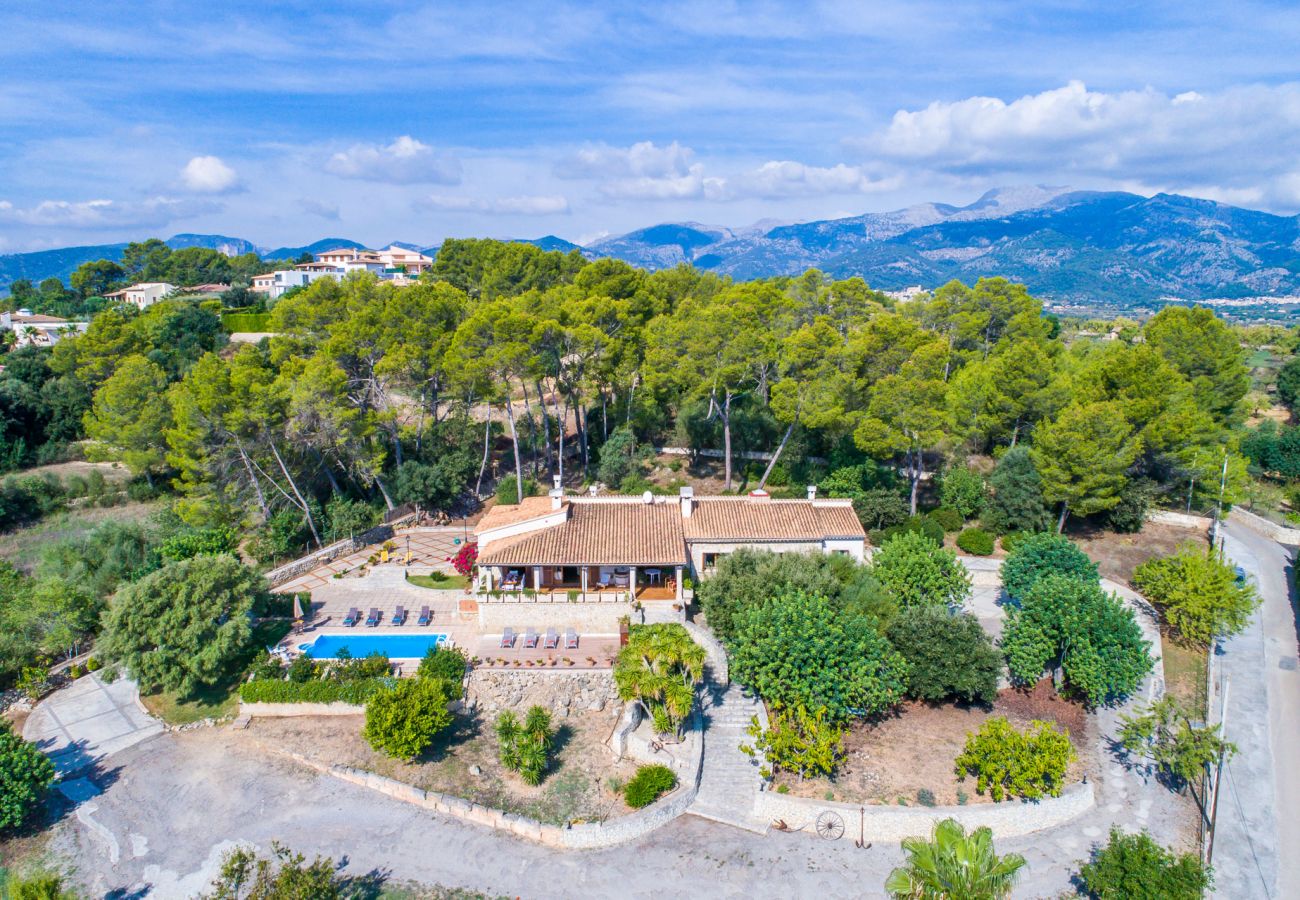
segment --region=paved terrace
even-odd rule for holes
[[[410,560],[407,564],[413,573],[426,573],[432,569],[447,572],[452,571],[448,561],[461,547],[456,541],[465,542],[467,534],[472,541],[472,531],[461,526],[425,527],[398,529],[393,539],[397,549],[391,556],[394,562],[404,561],[409,546]],[[336,574],[350,571],[365,563],[373,555],[381,553],[380,546],[370,545],[346,555],[338,557],[306,573],[277,586],[275,590],[280,593],[311,592],[343,580],[334,578]]]

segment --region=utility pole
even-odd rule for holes
[[[1212,859],[1217,823],[1217,810],[1220,793],[1225,753],[1221,746],[1214,776],[1213,789],[1213,796],[1210,811],[1210,819],[1205,850],[1205,865],[1210,866]],[[1229,681],[1225,674],[1221,707],[1221,718],[1219,730],[1219,737],[1222,742],[1226,734],[1226,716]]]

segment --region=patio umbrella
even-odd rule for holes
[[[304,618],[304,614],[301,602],[298,594],[295,592],[293,600],[293,617],[296,621]]]

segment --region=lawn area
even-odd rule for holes
[[[634,763],[617,760],[604,743],[612,725],[615,706],[605,711],[581,711],[556,720],[556,754],[550,771],[539,787],[529,787],[500,764],[492,719],[477,715],[457,715],[452,725],[420,759],[408,764],[373,751],[361,735],[364,716],[331,717],[255,718],[244,735],[265,747],[292,751],[320,761],[365,769],[421,788],[457,796],[485,805],[557,825],[579,820],[602,820],[629,812],[620,794],[613,789],[636,773]],[[476,765],[480,774],[471,774]]]
[[[463,590],[469,586],[469,580],[468,576],[452,575],[447,575],[440,573],[435,573],[431,575],[408,575],[407,580],[410,584],[425,588],[447,590]]]
[[[1191,647],[1176,642],[1167,635],[1162,634],[1161,640],[1166,691],[1193,710],[1193,716],[1203,719],[1206,714],[1206,671],[1208,660],[1207,648]]]
[[[180,700],[174,692],[160,692],[141,696],[141,700],[149,713],[173,726],[186,725],[209,718],[221,719],[235,716],[239,706],[238,687],[238,683],[204,691],[189,699]]]

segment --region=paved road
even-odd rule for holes
[[[1240,752],[1227,764],[1218,813],[1218,828],[1213,857],[1219,894],[1235,898],[1300,896],[1300,824],[1295,816],[1300,807],[1300,780],[1295,763],[1300,732],[1300,674],[1297,670],[1297,618],[1288,585],[1293,553],[1237,523],[1226,527],[1226,553],[1253,577],[1261,593],[1263,604],[1248,629],[1226,642],[1217,661],[1228,683],[1226,736],[1237,744]]]

